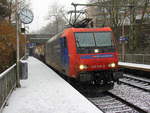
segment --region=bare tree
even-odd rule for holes
[[[40,32],[43,33],[49,33],[47,34],[52,33],[58,34],[56,33],[63,31],[65,25],[67,20],[67,17],[64,15],[66,14],[63,6],[61,6],[56,3],[54,4],[50,7],[48,17],[47,16],[48,20],[50,20],[48,25],[41,29]]]
[[[146,14],[148,12],[148,8],[149,0],[128,0],[129,6],[130,6],[128,11],[130,12],[129,16],[130,20],[130,27],[128,28],[130,28],[129,32],[130,30],[129,35],[129,47],[131,50],[135,50],[136,48],[140,46],[140,41],[139,41],[141,37],[141,28],[144,23]]]
[[[9,15],[8,1],[4,0],[0,0],[0,19],[3,19]]]
[[[11,24],[11,20],[12,22],[15,18],[16,6],[16,4],[14,0],[7,0],[7,5],[9,14],[8,12],[9,23],[10,22]],[[24,8],[25,8],[29,7],[29,3],[26,3],[26,2],[22,0],[18,0],[18,7],[19,11]]]
[[[89,3],[95,3],[98,5],[97,10],[98,8],[97,14],[96,16],[98,17],[101,23],[101,25],[98,22],[99,26],[109,26],[112,27],[114,32],[115,32],[115,36],[118,37],[124,33],[126,33],[123,35],[127,35],[129,38],[129,48],[132,50],[136,49],[138,47],[139,43],[140,34],[141,28],[143,24],[145,21],[145,16],[148,12],[149,2],[149,0],[112,0],[91,0],[93,1],[88,0],[91,2]],[[131,29],[127,31],[129,32],[124,32],[122,28],[125,28],[121,26],[123,26],[127,25],[128,22],[128,28]],[[120,29],[121,27],[121,31]]]

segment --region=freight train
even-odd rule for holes
[[[68,28],[66,29],[62,32],[54,36],[47,41],[45,47],[45,62],[52,67],[58,71],[62,73],[67,77],[75,80],[81,82],[85,82],[102,85],[108,85],[113,86],[115,81],[116,83],[122,75],[123,74],[119,71],[118,64],[118,55],[115,38],[114,38],[113,34],[112,29],[108,27],[103,27],[105,28]]]

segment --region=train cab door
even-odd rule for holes
[[[60,37],[61,49],[61,63],[63,67],[65,72],[68,70],[69,65],[69,61],[68,50],[66,37],[62,37],[61,39]]]

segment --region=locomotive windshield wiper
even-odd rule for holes
[[[97,47],[95,35],[93,32],[94,44],[95,42],[95,47]]]
[[[76,41],[79,48],[80,46],[80,44],[78,39],[76,37]]]

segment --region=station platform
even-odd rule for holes
[[[103,113],[99,109],[90,102],[76,90],[68,83],[60,77],[52,70],[44,64],[35,58],[30,56],[27,60],[28,64],[28,76],[29,76],[27,80],[22,80],[21,83],[21,88],[17,88],[12,94],[9,99],[7,103],[7,105],[4,109],[2,113]]]
[[[117,64],[121,67],[125,68],[138,70],[150,72],[150,65],[141,64],[131,63],[124,62],[120,62]]]

